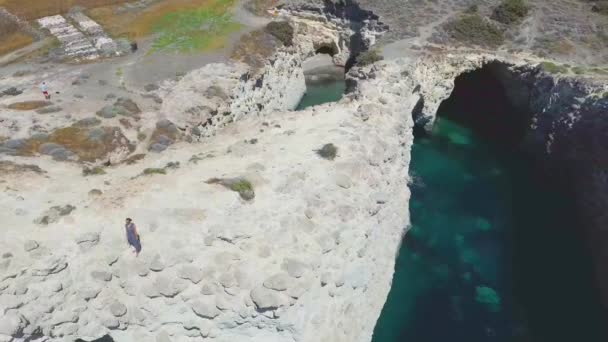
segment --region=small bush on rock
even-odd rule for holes
[[[294,31],[293,27],[286,21],[273,21],[268,24],[264,30],[276,38],[280,41],[286,46],[293,46]]]
[[[327,143],[329,144],[326,144],[320,149],[316,151],[318,155],[325,159],[330,160],[334,160],[337,154],[337,147],[331,143]]]
[[[96,175],[102,175],[106,174],[105,170],[101,167],[97,166],[92,168],[85,167],[83,170],[83,176]]]
[[[553,74],[567,73],[568,72],[568,68],[564,67],[565,66],[555,64],[551,62],[542,62],[540,65],[541,69],[546,72]]]
[[[456,40],[482,46],[495,47],[501,45],[504,39],[503,32],[495,25],[493,23],[477,14],[464,14],[457,19],[447,24],[447,30],[451,37]]]
[[[492,14],[491,18],[501,23],[508,25],[518,23],[524,19],[528,14],[529,10],[529,6],[525,0],[503,0],[503,2],[495,8]]]
[[[147,168],[143,170],[143,174],[146,175],[160,174],[164,175],[166,174],[166,170],[163,168]]]
[[[380,53],[376,50],[369,50],[360,54],[357,58],[357,64],[360,66],[365,66],[370,65],[381,60],[383,60],[383,56],[379,54]]]
[[[240,197],[245,200],[248,201],[252,200],[255,196],[254,188],[250,181],[243,178],[224,179],[218,178],[212,178],[206,181],[207,184],[219,184],[235,192],[239,193]]]

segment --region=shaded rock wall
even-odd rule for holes
[[[529,121],[521,146],[543,163],[550,175],[569,181],[576,191],[578,207],[572,209],[580,211],[585,221],[577,229],[583,229],[594,257],[599,286],[602,292],[604,305],[608,308],[608,233],[605,228],[608,224],[608,138],[608,118],[605,114],[608,107],[608,99],[603,96],[606,86],[592,80],[566,77],[561,78],[544,72],[533,62],[511,57],[478,54],[437,56],[422,59],[412,65],[411,71],[403,74],[414,78],[418,84],[421,107],[413,114],[417,124],[428,130],[432,128],[439,104],[449,96],[454,86],[454,79],[462,73],[479,68],[490,63],[494,63],[493,71],[504,86],[513,105],[526,115]]]

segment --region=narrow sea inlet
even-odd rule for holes
[[[432,133],[416,131],[410,170],[412,196],[410,202],[411,228],[406,235],[397,259],[392,287],[374,332],[373,342],[436,342],[455,341],[478,342],[541,342],[570,341],[603,342],[608,341],[604,319],[593,277],[592,262],[581,236],[580,222],[568,185],[546,177],[543,168],[516,147],[503,143],[510,140],[513,130],[503,129],[503,136],[488,136],[487,132],[497,132],[494,126],[482,133],[485,123],[469,121],[477,115],[463,115],[457,110],[458,103],[448,101],[441,109]],[[344,92],[344,81],[310,85],[298,109],[339,100]]]
[[[473,342],[492,341],[606,341],[598,296],[593,284],[591,261],[576,230],[578,223],[574,204],[565,189],[538,174],[533,163],[517,151],[500,149],[462,124],[451,120],[449,114],[439,117],[432,134],[418,133],[413,148],[410,168],[412,197],[410,202],[411,228],[407,234],[398,257],[392,287],[374,333],[373,342],[415,341],[420,342],[463,341]]]

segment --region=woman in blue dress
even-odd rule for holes
[[[141,245],[140,238],[135,225],[132,221],[131,218],[127,218],[125,226],[128,244],[134,248],[136,255],[137,256],[138,256],[141,250]]]

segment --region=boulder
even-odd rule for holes
[[[254,303],[259,311],[263,311],[270,310],[274,310],[280,307],[287,305],[288,303],[287,297],[283,295],[279,292],[269,289],[263,286],[259,286],[250,291],[250,295],[251,299]]]
[[[98,244],[100,239],[100,237],[99,233],[95,232],[90,232],[79,235],[75,240],[76,242],[82,249],[88,249]]]
[[[282,265],[282,269],[286,271],[289,275],[295,278],[299,278],[302,277],[305,272],[308,268],[306,264],[295,259],[288,258],[286,259],[285,259]]]
[[[107,282],[112,280],[112,273],[104,271],[92,271],[91,273],[91,277],[96,280],[103,281]]]
[[[194,283],[197,284],[203,279],[203,271],[198,267],[194,265],[185,265],[179,270],[178,275],[180,278],[189,280]]]
[[[111,304],[109,309],[113,316],[118,317],[124,316],[127,312],[127,307],[123,304],[119,302],[115,302]]]
[[[263,286],[266,288],[278,291],[282,291],[286,290],[291,283],[291,281],[289,277],[286,273],[278,273],[268,278],[263,282]]]
[[[28,252],[29,252],[38,248],[39,246],[38,242],[34,240],[29,240],[24,243],[24,250]]]
[[[220,311],[217,309],[216,304],[210,300],[200,300],[194,301],[191,305],[192,310],[197,316],[208,319],[213,319],[219,315]]]
[[[14,312],[10,312],[0,316],[0,335],[13,336],[19,335],[26,325],[26,320],[20,315]]]

